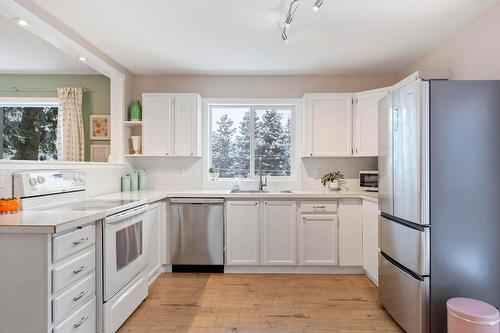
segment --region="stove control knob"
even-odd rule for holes
[[[86,177],[84,174],[82,174],[79,176],[79,180],[83,183],[85,183]]]
[[[37,179],[35,178],[30,178],[29,181],[30,185],[35,186],[37,183]]]
[[[45,178],[43,176],[39,176],[38,175],[37,180],[39,184],[43,184],[45,182]]]
[[[73,179],[76,183],[79,179],[79,175],[78,174],[74,174],[73,177]]]

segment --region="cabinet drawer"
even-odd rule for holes
[[[338,210],[338,201],[336,200],[334,201],[324,201],[306,202],[302,202],[301,205],[301,212],[304,213],[336,213]]]
[[[96,302],[95,297],[84,305],[78,310],[72,314],[62,322],[53,329],[53,333],[68,333],[72,332],[85,333],[95,333],[96,329]]]
[[[53,269],[52,274],[52,289],[53,293],[55,293],[86,275],[88,273],[94,270],[95,264],[95,254],[94,249],[89,250],[91,251],[85,252],[81,255],[76,257],[65,263]]]
[[[53,303],[53,321],[57,322],[62,319],[68,314],[94,296],[95,292],[95,273],[91,274],[60,295],[54,298]]]
[[[91,225],[60,236],[58,236],[53,238],[53,250],[52,259],[54,263],[61,259],[79,251],[84,248],[95,243],[95,225]]]

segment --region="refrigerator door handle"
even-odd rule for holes
[[[399,131],[399,110],[398,108],[394,108],[394,130],[395,132]]]

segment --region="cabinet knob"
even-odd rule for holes
[[[165,155],[169,155],[168,151]]]
[[[195,155],[193,154],[195,153],[190,153],[191,156]]]
[[[313,153],[310,153],[310,156],[313,156]]]

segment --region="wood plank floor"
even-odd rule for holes
[[[164,273],[150,287],[149,296],[121,328],[118,332],[176,332],[203,333],[228,332],[248,333],[267,332],[271,333],[290,332],[318,333],[335,332],[342,333],[377,332],[402,332],[381,307],[377,300],[377,290],[365,276],[355,275],[279,275],[227,274],[177,274]]]

